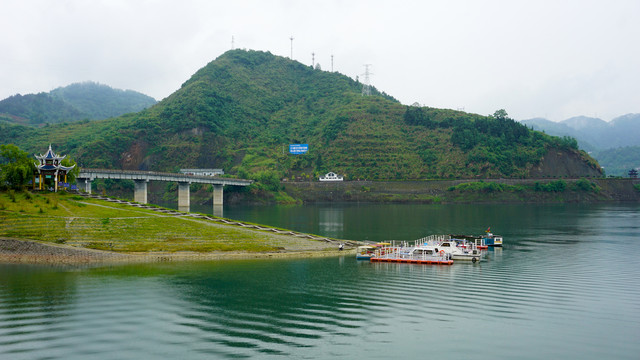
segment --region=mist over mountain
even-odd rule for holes
[[[96,120],[119,116],[126,113],[137,112],[155,104],[157,100],[136,91],[115,89],[105,85],[93,82],[83,82],[57,88],[47,93],[43,92],[37,94],[15,95],[0,101],[0,120],[8,121],[26,125],[38,126],[63,122],[70,122],[82,120]]]
[[[640,167],[640,162],[637,153],[637,149],[640,145],[640,114],[628,114],[615,118],[609,122],[596,118],[582,116],[574,117],[559,122],[555,122],[541,118],[522,120],[521,123],[553,136],[570,136],[577,140],[580,148],[590,152],[606,170],[607,174],[623,176],[633,167]]]

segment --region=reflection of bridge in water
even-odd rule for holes
[[[181,211],[190,211],[190,183],[209,184],[213,186],[213,204],[214,210],[223,205],[223,188],[225,185],[230,186],[247,186],[251,184],[252,180],[224,178],[200,175],[191,175],[172,173],[142,171],[122,170],[94,169],[81,169],[77,177],[77,183],[79,187],[84,186],[84,191],[91,194],[91,182],[95,179],[109,179],[132,180],[135,182],[134,193],[134,201],[144,204],[147,204],[147,183],[150,181],[165,181],[178,183],[178,209]]]

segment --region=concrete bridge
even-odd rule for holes
[[[76,178],[79,188],[84,187],[84,191],[91,194],[91,182],[95,179],[119,179],[134,180],[135,184],[134,191],[134,201],[144,204],[147,204],[147,183],[150,181],[165,181],[178,183],[178,210],[190,212],[190,183],[210,184],[213,185],[213,201],[214,211],[223,205],[223,186],[227,185],[234,186],[249,186],[253,181],[251,180],[224,178],[200,175],[190,175],[175,173],[123,170],[93,169],[81,169]]]

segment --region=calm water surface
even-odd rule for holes
[[[0,265],[0,359],[248,358],[357,359],[366,358],[525,359],[639,359],[640,347],[640,205],[469,206],[395,205],[317,205],[300,207],[225,208],[225,216],[343,238],[363,240],[410,240],[433,233],[479,233],[491,225],[493,231],[505,236],[505,247],[487,252],[487,260],[477,264],[457,263],[451,266],[436,266],[356,262],[351,256],[313,259],[261,260],[196,263],[170,263],[97,267],[67,267]]]

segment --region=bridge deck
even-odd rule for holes
[[[236,179],[215,177],[200,175],[190,175],[175,173],[156,172],[150,171],[122,170],[98,169],[86,169],[81,169],[77,177],[79,179],[122,179],[152,181],[150,180],[161,181],[184,182],[220,185],[249,186],[254,181],[243,179]]]

